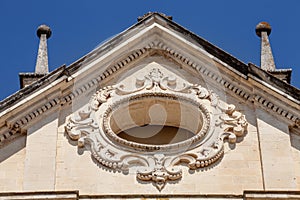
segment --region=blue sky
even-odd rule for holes
[[[0,71],[1,75],[0,84],[0,100],[16,92],[19,88],[18,72],[34,72],[39,39],[36,35],[36,29],[39,25],[44,23],[50,26],[53,34],[48,41],[48,48],[50,71],[64,64],[70,64],[92,50],[102,42],[136,23],[136,18],[150,11],[162,12],[173,16],[173,20],[193,32],[231,54],[235,57],[246,63],[260,64],[260,41],[255,32],[255,26],[261,21],[268,21],[272,27],[270,38],[272,48],[277,68],[293,68],[292,81],[293,85],[300,88],[300,54],[298,50],[300,43],[300,1],[296,0],[279,1],[269,0],[258,0],[246,1],[234,0],[228,1],[168,0],[132,0],[128,1],[118,0],[103,1],[97,0],[76,0],[44,1],[0,0],[0,22],[1,26],[0,37],[0,54],[1,64]]]

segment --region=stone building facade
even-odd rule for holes
[[[47,40],[51,35],[51,30],[46,26],[39,27],[40,44],[35,73],[20,73],[20,81],[23,88],[0,103],[0,199],[161,199],[300,199],[300,95],[300,91],[289,84],[292,70],[276,70],[268,38],[271,28],[267,23],[261,23],[256,27],[257,34],[261,37],[262,51],[261,67],[244,63],[174,22],[171,17],[160,13],[149,13],[138,19],[137,23],[70,65],[60,67],[48,73]]]

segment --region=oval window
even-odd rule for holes
[[[184,143],[190,144],[198,140],[203,137],[206,131],[203,130],[203,120],[206,110],[196,102],[174,96],[166,98],[167,97],[157,95],[155,96],[149,96],[133,98],[113,106],[109,113],[107,113],[107,122],[103,124],[107,128],[106,133],[112,138],[118,142],[127,145],[137,147],[145,147],[145,149],[160,149],[164,146],[172,146]]]

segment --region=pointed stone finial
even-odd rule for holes
[[[256,27],[256,33],[261,39],[261,61],[260,65],[263,70],[270,71],[275,71],[276,69],[274,60],[268,36],[270,35],[271,31],[271,27],[269,23],[265,22],[260,22]]]
[[[40,25],[37,30],[37,34],[40,39],[39,47],[38,52],[36,64],[35,69],[35,73],[38,74],[46,74],[49,72],[48,65],[48,60],[47,43],[47,39],[50,38],[52,32],[51,31],[50,27],[49,27],[46,25]]]

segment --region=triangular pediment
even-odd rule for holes
[[[225,55],[218,54],[218,48],[214,49],[215,55],[211,54],[212,50],[209,50],[209,43],[203,40],[206,43],[204,47],[200,42],[195,40],[191,35],[187,35],[180,30],[176,30],[170,26],[171,21],[167,21],[161,16],[156,14],[145,19],[106,43],[102,45],[89,54],[81,61],[79,67],[75,62],[76,72],[71,76],[80,80],[85,76],[84,80],[88,79],[92,79],[103,74],[101,79],[106,79],[112,74],[117,74],[124,70],[128,70],[136,64],[143,62],[142,60],[160,56],[165,59],[171,60],[186,71],[194,72],[194,76],[205,78],[209,75],[218,74],[224,76],[229,75],[228,79],[232,79],[231,75],[236,74],[241,77],[246,78],[247,66],[233,57],[222,60],[221,57]],[[73,66],[68,67],[72,70]],[[233,66],[231,62],[235,63]]]
[[[117,197],[110,194],[120,194],[120,198],[143,194],[159,195],[185,197],[199,193],[206,198],[208,194],[216,195],[225,194],[224,198],[241,197],[245,190],[293,189],[298,187],[295,182],[300,177],[299,162],[300,91],[285,83],[263,70],[251,64],[247,65],[215,46],[174,22],[167,16],[157,13],[150,13],[140,18],[136,24],[102,44],[69,66],[62,66],[4,100],[0,104],[0,169],[9,171],[2,177],[5,182],[13,181],[23,191],[39,190],[74,191],[81,190],[84,199],[101,194],[98,198]],[[8,191],[13,191],[12,186],[8,184]],[[57,198],[64,196],[63,191]]]
[[[39,119],[45,113],[57,106],[67,106],[71,104],[78,109],[88,102],[92,95],[100,88],[117,83],[122,77],[127,76],[129,72],[137,70],[152,62],[167,66],[169,69],[193,83],[201,85],[207,89],[214,91],[225,101],[227,95],[231,96],[250,105],[254,102],[258,105],[279,115],[293,127],[299,127],[299,100],[293,91],[284,102],[279,102],[280,97],[287,95],[278,90],[277,86],[273,86],[261,79],[266,73],[251,65],[249,66],[189,31],[159,13],[154,13],[145,17],[136,24],[95,49],[69,66],[62,66],[31,85],[23,89],[1,102],[1,116],[3,120],[3,132],[10,131],[3,137],[3,141],[18,133],[25,132],[30,123]],[[282,110],[286,110],[286,114],[282,115]],[[21,111],[24,115],[15,115]],[[264,92],[268,90],[268,95]],[[73,102],[82,102],[78,104]]]
[[[192,43],[180,33],[175,33],[158,23],[154,18],[152,24],[145,27],[137,34],[132,32],[132,37],[129,37],[130,33],[124,35],[128,36],[127,40],[121,41],[111,49],[105,44],[92,52],[90,58],[89,56],[81,62],[75,73],[72,76],[72,81],[77,86],[90,85],[89,83],[96,79],[102,87],[106,85],[115,84],[125,73],[127,76],[129,71],[139,70],[145,65],[151,62],[157,62],[169,67],[173,70],[190,80],[191,82],[200,84],[209,89],[218,90],[224,92],[224,82],[235,84],[243,85],[243,78],[245,82],[247,77],[244,73],[243,68],[239,71],[208,52],[202,46],[197,43]],[[102,50],[103,46],[109,49],[109,51]]]

